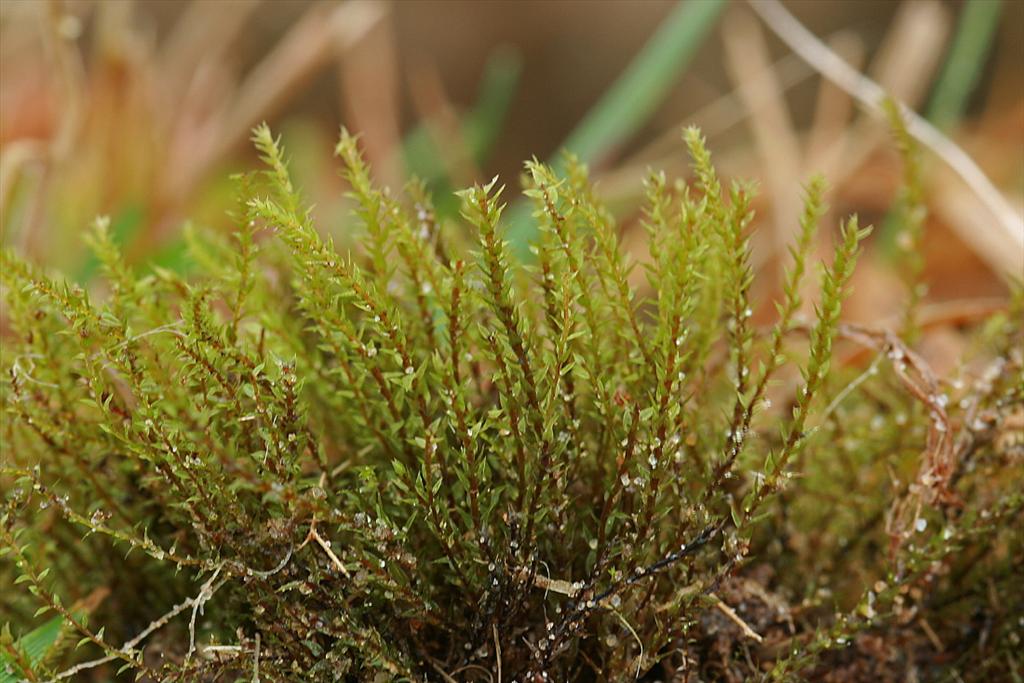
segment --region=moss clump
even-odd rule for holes
[[[852,218],[842,225],[810,322],[800,318],[802,281],[823,207],[824,183],[813,180],[772,327],[753,325],[749,236],[751,189],[740,183],[723,190],[698,131],[686,131],[697,181],[691,187],[651,174],[643,220],[649,235],[648,295],[635,292],[612,218],[592,193],[585,168],[569,159],[563,177],[538,162],[526,164],[525,193],[542,232],[531,268],[515,267],[502,240],[502,190],[494,182],[461,192],[463,224],[440,226],[421,186],[401,199],[373,185],[354,138],[343,132],[338,148],[366,235],[354,256],[341,255],[315,228],[268,128],[253,135],[269,170],[241,178],[234,241],[192,238],[193,275],[156,270],[142,277],[126,267],[101,220],[91,236],[107,282],[102,296],[52,278],[7,252],[1,265],[5,298],[0,619],[13,623],[0,640],[6,678],[110,678],[118,669],[153,680],[597,680],[900,679],[913,670],[921,679],[1019,677],[1022,476],[1021,296],[977,331],[976,377],[963,385],[945,385],[899,336],[841,324],[840,310],[865,231]],[[839,363],[836,350],[868,352]],[[916,333],[923,321],[909,311],[906,325]]]

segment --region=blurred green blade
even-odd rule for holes
[[[499,135],[518,84],[523,60],[518,53],[508,48],[498,48],[490,57],[485,65],[478,97],[473,109],[467,114],[462,125],[462,134],[466,148],[476,164],[484,163]],[[421,123],[407,135],[402,145],[402,153],[408,173],[431,183],[436,183],[446,179],[447,174],[439,152],[426,127]]]
[[[725,4],[725,0],[680,0],[622,74],[576,127],[563,144],[563,148],[574,153],[585,163],[592,162],[624,142],[646,122],[688,65],[691,58],[708,34]],[[536,236],[536,227],[531,219],[529,206],[520,200],[508,212],[506,237],[516,255],[524,262],[531,261],[530,245]],[[549,162],[556,169],[561,168],[562,160],[560,154]]]
[[[978,80],[992,45],[1001,10],[1001,0],[968,0],[962,9],[953,43],[945,62],[939,81],[936,85],[927,110],[927,118],[940,129],[947,129],[959,122],[967,103],[968,99]]]
[[[485,162],[500,133],[518,84],[522,67],[522,59],[518,53],[510,48],[499,48],[491,56],[486,65],[477,102],[463,126],[466,145],[478,165]]]
[[[651,38],[622,74],[580,123],[565,142],[564,147],[578,156],[583,162],[590,162],[624,141],[646,122],[685,68],[724,7],[724,0],[682,0],[665,19]]]

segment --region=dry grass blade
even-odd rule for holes
[[[685,162],[680,149],[679,130],[682,125],[696,125],[710,139],[727,132],[744,121],[749,116],[760,111],[767,93],[758,88],[753,88],[755,101],[744,106],[737,87],[704,106],[682,121],[668,128],[654,140],[631,155],[622,164],[599,174],[604,194],[618,202],[626,197],[633,198],[640,196],[645,169],[655,167],[681,172],[685,171]],[[807,80],[815,72],[795,55],[788,55],[770,64],[782,92],[787,92]],[[744,79],[760,78],[762,73],[746,73]]]
[[[776,0],[763,0],[748,3],[780,39],[821,73],[848,92],[870,111],[883,114],[881,105],[887,94],[878,84],[852,68],[802,25]],[[1018,255],[1024,253],[1024,220],[969,156],[957,145],[928,122],[905,106],[900,105],[909,133],[949,165],[983,202],[996,221],[992,226],[1000,231],[1002,241]],[[965,236],[973,243],[971,236]]]
[[[898,99],[911,108],[916,108],[924,101],[933,78],[937,72],[948,43],[951,26],[950,13],[944,5],[936,0],[900,3],[893,24],[874,59],[867,76],[885,89],[888,94]]]
[[[453,104],[445,91],[441,76],[435,64],[427,62],[415,68],[415,75],[410,81],[410,93],[419,118],[423,121],[425,130],[432,140],[447,174],[457,185],[466,186],[483,181],[483,175],[475,165],[471,151],[467,146],[461,122]]]
[[[890,95],[912,107],[917,106],[922,98],[921,84],[930,82],[945,46],[945,36],[948,31],[948,20],[942,7],[933,2],[901,3],[878,50],[869,63],[861,64],[863,57],[854,46],[834,45],[830,39],[827,44],[856,71],[864,73]],[[833,136],[819,142],[818,163],[808,163],[807,171],[822,172],[838,187],[845,179],[853,177],[878,150],[889,143],[888,132],[868,115],[838,128]],[[844,97],[856,101],[845,89],[826,77],[821,88],[842,92]]]
[[[224,59],[236,39],[259,4],[259,0],[237,0],[231,3],[231,10],[226,12],[221,4],[192,0],[174,26],[161,51],[157,66],[157,72],[163,75],[162,91],[169,95],[183,91],[188,81],[195,77],[198,68],[203,64]],[[173,118],[173,107],[163,113]]]
[[[804,173],[808,174],[828,168],[836,168],[852,152],[851,145],[852,138],[849,123],[854,110],[854,103],[849,94],[827,79],[820,79],[814,114],[805,145]],[[856,69],[864,63],[865,51],[862,41],[853,33],[839,33],[828,40],[829,46]]]
[[[289,31],[278,46],[257,65],[242,85],[229,112],[225,114],[216,152],[211,156],[218,158],[248,138],[250,128],[261,119],[268,117],[319,67],[339,51],[350,48],[377,24],[388,13],[385,5],[365,3],[349,3],[333,8],[316,3]]]
[[[366,30],[365,34],[344,55],[338,54],[337,71],[343,108],[355,129],[359,130],[367,158],[382,183],[397,186],[403,183],[400,162],[393,153],[401,145],[401,112],[399,67],[394,25],[388,12]]]
[[[760,26],[756,20],[744,11],[727,14],[724,35],[727,67],[740,98],[751,115],[747,120],[754,135],[764,168],[773,170],[767,176],[766,181],[772,200],[774,251],[777,257],[784,255],[786,245],[793,241],[798,225],[799,201],[792,189],[799,184],[801,171],[801,152],[798,138],[783,95],[783,88],[769,60],[769,52]]]

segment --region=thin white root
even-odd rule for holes
[[[189,626],[189,649],[185,657],[186,666],[190,661],[195,651],[195,626],[198,613],[202,614],[206,603],[210,600],[220,585],[219,583],[215,588],[214,584],[219,576],[223,568],[223,563],[216,569],[209,579],[202,585],[199,593],[192,601],[192,613]]]
[[[224,582],[213,585],[213,581],[219,572],[219,567],[213,577],[203,585],[198,596],[194,598],[188,598],[151,623],[131,640],[125,642],[119,650],[121,654],[131,656],[136,654],[135,648],[152,633],[166,625],[174,617],[190,608],[194,609],[200,599],[204,597],[203,602],[208,601]],[[108,655],[103,657],[78,664],[57,674],[46,683],[52,683],[69,678],[83,671],[97,667],[117,659],[117,655]],[[194,614],[191,631],[194,638]]]

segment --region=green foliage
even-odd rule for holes
[[[914,318],[919,304],[926,292],[926,285],[922,281],[924,259],[922,253],[925,221],[927,213],[924,197],[921,157],[917,142],[909,133],[899,104],[888,98],[883,104],[890,122],[904,166],[904,182],[896,204],[896,220],[897,230],[895,240],[901,263],[900,273],[908,293],[902,333],[908,340],[915,341],[919,333],[917,322]]]
[[[659,27],[657,31],[615,82],[587,114],[564,143],[566,148],[586,161],[591,161],[621,143],[647,120],[678,78],[713,27],[725,4],[722,0],[686,0],[677,4]]]
[[[0,663],[4,668],[0,670],[0,683],[16,683],[15,672],[23,676],[25,671],[31,671],[39,666],[46,656],[55,646],[61,634],[61,628],[64,622],[63,617],[57,616],[13,642],[9,629],[0,634],[0,645],[3,649],[0,653]]]
[[[694,55],[715,27],[719,16],[726,4],[723,0],[681,0],[662,21],[657,30],[615,81],[576,126],[564,142],[563,147],[585,163],[598,161],[624,143],[646,123],[686,69]],[[519,257],[528,258],[527,250],[535,238],[534,224],[526,219],[526,204],[517,203],[510,212],[508,231],[513,250]],[[559,170],[563,170],[557,158],[552,164]]]
[[[340,254],[318,229],[293,183],[279,144],[264,125],[253,136],[267,170],[238,178],[237,230],[231,242],[192,233],[188,240],[193,276],[126,268],[104,219],[89,238],[104,277],[103,291],[87,292],[4,253],[2,516],[0,520],[0,618],[15,625],[0,643],[25,678],[145,676],[152,680],[628,680],[639,676],[801,680],[864,658],[851,644],[864,635],[897,633],[904,643],[920,618],[950,649],[946,663],[966,679],[1020,672],[1014,649],[1019,639],[1021,539],[1009,532],[1022,516],[1020,296],[978,331],[978,378],[960,386],[943,384],[898,336],[840,322],[855,262],[868,231],[844,220],[808,321],[801,317],[808,261],[824,209],[825,182],[812,179],[773,326],[755,325],[750,248],[753,188],[738,182],[724,189],[698,130],[685,131],[697,181],[689,186],[650,174],[642,222],[649,238],[643,289],[610,214],[593,194],[584,165],[568,155],[561,172],[534,160],[526,164],[524,193],[540,228],[532,267],[519,267],[503,237],[503,193],[497,181],[460,191],[463,225],[439,225],[421,184],[400,197],[374,184],[355,137],[343,131],[337,148],[363,233],[355,254]],[[29,649],[37,612],[79,634],[81,647],[43,659]],[[951,639],[978,616],[984,613],[989,645],[979,650]],[[859,347],[877,355],[864,369],[836,352]],[[103,596],[90,612],[73,606],[100,588]]]
[[[995,43],[1003,7],[1001,0],[968,0],[963,5],[957,20],[956,32],[944,63],[940,77],[932,92],[927,110],[927,116],[939,129],[949,129],[959,123],[981,75],[985,64]]]

